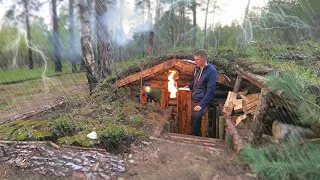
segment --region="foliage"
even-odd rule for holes
[[[52,129],[52,133],[57,137],[62,137],[66,136],[71,135],[72,132],[74,128],[74,126],[71,120],[64,116],[61,116],[53,122]]]
[[[287,72],[280,73],[276,73],[269,75],[264,83],[266,88],[271,92],[275,92],[275,91],[279,90],[283,92],[287,98],[295,103],[295,107],[297,107],[297,113],[299,117],[299,121],[304,124],[311,124],[315,123],[320,124],[320,105],[316,101],[317,97],[315,94],[311,93],[309,89],[309,85],[306,80],[305,80],[295,73]]]
[[[273,145],[257,149],[247,146],[241,151],[240,156],[245,163],[249,164],[251,168],[254,172],[259,174],[263,179],[277,180],[298,179],[303,179],[314,180],[318,179],[320,170],[320,157],[319,153],[320,143],[315,143],[307,142],[302,144],[294,143],[289,143],[282,145],[278,147]]]

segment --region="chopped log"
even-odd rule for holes
[[[248,114],[253,113],[255,112],[259,101],[259,93],[257,94],[251,94],[247,96],[245,96],[241,95],[242,99],[243,97],[242,105],[242,109],[244,113],[244,114]]]
[[[244,90],[240,92],[237,92],[237,98],[241,98],[241,95],[246,96],[248,94],[248,90]]]
[[[236,127],[242,122],[244,126],[244,124],[243,120],[244,120],[248,117],[245,113],[244,115],[240,115],[242,116],[237,117],[236,122]]]
[[[237,93],[240,89],[242,81],[243,81],[243,78],[241,76],[237,76],[237,77],[233,90],[233,92]]]
[[[246,96],[242,95],[240,95],[243,100],[247,103],[249,103],[253,101],[258,100],[260,95],[261,94],[258,93],[254,94],[250,94]]]
[[[237,94],[233,92],[229,91],[228,94],[227,99],[224,105],[222,112],[225,113],[229,115],[231,115],[233,108],[233,101],[236,100]]]
[[[252,143],[256,145],[258,145],[260,142],[262,134],[264,134],[264,128],[263,119],[265,118],[267,109],[268,109],[267,97],[263,88],[262,87],[259,99],[259,102],[257,106],[256,112],[255,112],[252,124],[251,131],[253,132],[253,136]]]
[[[206,113],[202,116],[201,129],[202,137],[207,137],[208,131],[208,124],[209,126],[208,122],[209,124],[208,119],[208,112]]]
[[[237,99],[233,101],[233,104],[235,113],[238,113],[243,111],[243,106],[242,108],[243,102],[243,100],[241,99]]]
[[[272,131],[274,139],[279,140],[279,139],[284,140],[292,139],[307,138],[312,138],[316,137],[316,134],[311,129],[298,126],[296,126],[289,124],[281,123],[278,121],[274,121],[273,125],[272,126]]]
[[[225,126],[226,120],[224,116],[219,116],[219,139],[222,139],[222,141],[225,137]]]
[[[180,90],[179,89],[177,98],[178,102],[178,115],[180,127],[180,133],[183,134],[190,134],[191,132],[191,91],[184,90]]]

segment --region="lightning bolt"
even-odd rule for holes
[[[15,49],[15,53],[12,65],[12,67],[16,66],[17,68],[16,58],[17,60],[18,49],[19,43],[21,40],[21,36],[23,36],[26,43],[27,47],[40,54],[44,62],[44,69],[42,73],[42,77],[45,88],[45,94],[49,93],[48,92],[48,88],[47,81],[51,79],[47,77],[46,78],[45,74],[47,70],[47,59],[48,59],[40,49],[36,47],[33,43],[28,41],[27,37],[27,33],[26,30],[23,29],[22,26],[21,22],[19,22],[16,16],[16,14],[14,14],[14,17],[15,21],[18,25],[18,37],[10,46],[9,44],[9,48],[13,49],[13,47],[17,47]],[[16,1],[17,0],[14,0],[14,4],[17,4]],[[27,16],[29,15],[24,12]]]

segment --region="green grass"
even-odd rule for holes
[[[1,71],[0,74],[0,84],[10,84],[22,82],[29,80],[38,79],[42,78],[43,74],[44,70],[45,71],[44,75],[46,76],[44,77],[50,77],[58,75],[66,74],[71,73],[71,67],[65,66],[62,67],[62,72],[55,72],[55,71],[54,67],[50,66],[48,66],[46,70],[46,72],[44,67],[40,68],[36,68],[32,70],[26,69],[21,69],[5,71]],[[79,69],[79,67],[76,68]]]

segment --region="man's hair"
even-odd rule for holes
[[[198,50],[194,53],[194,57],[195,56],[207,57],[207,53],[204,49],[200,49]]]

